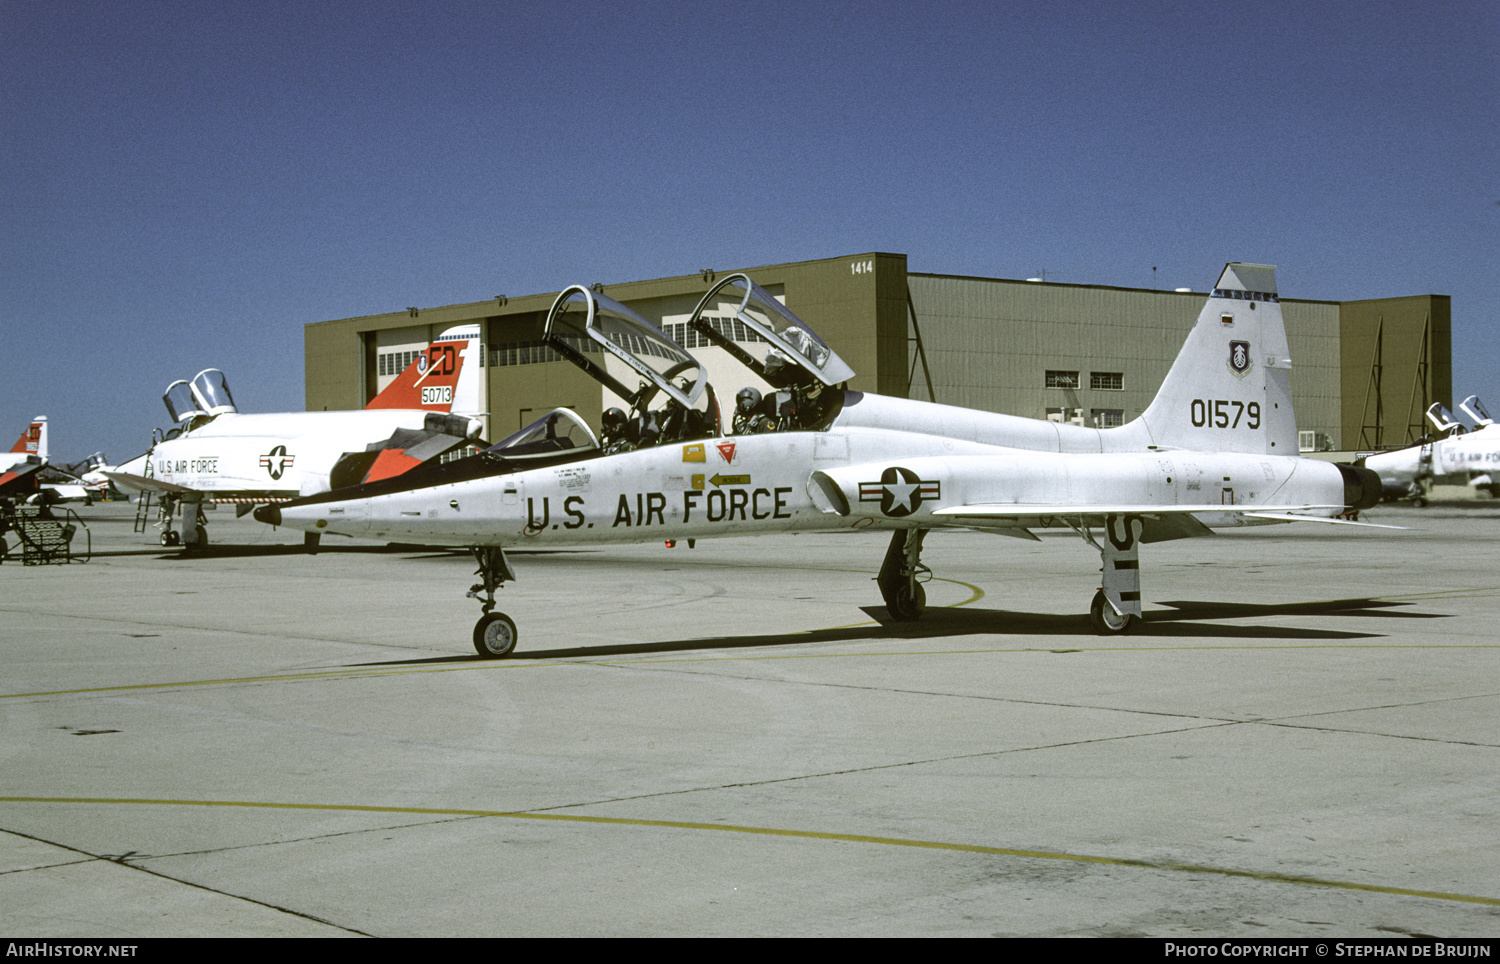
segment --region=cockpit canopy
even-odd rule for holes
[[[237,412],[226,379],[219,369],[208,369],[198,373],[192,381],[178,380],[170,384],[162,397],[173,423],[182,423],[205,417],[212,418],[221,414]]]
[[[171,419],[175,423],[181,423],[206,415],[198,406],[188,381],[179,379],[168,386],[162,398]]]
[[[202,371],[196,375],[191,384],[193,394],[202,408],[210,417],[237,412],[225,377],[221,370],[213,368]]]
[[[548,458],[564,455],[579,457],[600,449],[599,441],[586,423],[577,414],[566,408],[557,408],[485,450],[486,454],[499,456],[508,460],[518,460]]]
[[[560,293],[546,319],[545,337],[554,348],[632,404],[659,391],[688,408],[694,405],[706,387],[706,372],[700,363],[648,321],[615,300],[583,286],[573,286]],[[615,359],[646,382],[645,393],[632,389],[610,373],[609,359]]]
[[[753,360],[753,366],[770,384],[782,386],[794,380],[786,369],[800,369],[831,388],[853,377],[855,373],[825,342],[773,296],[744,274],[732,274],[707,291],[693,312],[688,324],[739,357],[734,347],[723,342],[721,333],[713,323],[727,314],[752,329],[769,343],[764,358]]]

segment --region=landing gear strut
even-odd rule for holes
[[[930,576],[930,569],[920,563],[921,546],[927,530],[914,528],[895,531],[877,579],[882,596],[893,619],[900,621],[914,621],[925,611],[925,591],[919,579],[924,576]]]
[[[473,638],[476,651],[483,658],[493,659],[506,657],[514,650],[518,637],[514,621],[504,613],[492,612],[495,605],[494,592],[507,581],[514,581],[516,577],[500,546],[472,546],[471,551],[479,567],[476,571],[482,581],[473,585],[467,594],[469,598],[480,599],[483,614],[474,627]]]
[[[208,535],[206,529],[206,523],[201,504],[196,502],[182,503],[180,499],[169,495],[162,498],[158,524],[163,528],[159,541],[163,547],[175,547],[180,545],[189,550],[205,548],[208,544]],[[180,506],[183,518],[182,533],[178,534],[173,525],[173,518]]]
[[[1142,617],[1139,564],[1139,542],[1144,523],[1139,515],[1106,516],[1104,543],[1097,542],[1088,526],[1078,526],[1074,529],[1102,554],[1102,586],[1094,596],[1090,609],[1091,623],[1097,635],[1117,635],[1130,632],[1140,624]]]

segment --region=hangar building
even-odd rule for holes
[[[600,290],[657,325],[704,362],[727,410],[737,389],[754,379],[722,350],[703,345],[685,323],[704,292],[727,274],[741,270],[783,301],[855,369],[850,388],[999,412],[1107,427],[1131,420],[1147,407],[1205,302],[1207,291],[1171,291],[908,272],[906,254],[874,253],[607,285]],[[1303,450],[1374,450],[1406,444],[1424,433],[1423,413],[1434,400],[1451,407],[1451,299],[1443,294],[1343,302],[1281,298],[1291,353],[1294,404]],[[613,402],[592,379],[548,348],[540,339],[556,291],[314,323],[305,327],[306,399],[308,411],[361,408],[440,332],[459,324],[481,324],[488,438],[502,438],[554,407],[573,407],[597,430],[602,409]]]

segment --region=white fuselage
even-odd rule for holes
[[[194,490],[206,501],[267,498],[290,498],[329,490],[329,471],[344,453],[363,451],[367,445],[388,439],[397,429],[421,430],[427,413],[419,410],[378,409],[357,411],[260,414],[227,413],[171,439],[158,442],[149,452],[117,467],[116,471]],[[118,483],[122,488],[143,489],[121,478]]]
[[[1461,435],[1455,435],[1429,443],[1365,457],[1363,465],[1378,473],[1388,488],[1436,478],[1460,476],[1466,481],[1476,475],[1500,473],[1500,425],[1489,425]]]
[[[1254,522],[1224,510],[1320,506],[1319,515],[1334,515],[1344,504],[1344,482],[1336,466],[1304,459],[1262,455],[1171,452],[1092,455],[1023,451],[923,434],[856,428],[824,432],[795,432],[707,439],[363,498],[342,498],[282,509],[281,524],[312,531],[384,540],[418,540],[437,545],[560,546],[867,527],[884,529],[976,524],[942,519],[932,513],[947,506],[1011,503],[1028,505],[1026,525],[1068,525],[1068,518],[1039,519],[1035,506],[1202,506],[1205,525]],[[845,491],[846,511],[840,513],[812,480],[816,472],[832,480]],[[884,472],[898,467],[912,473],[917,483],[882,482]]]

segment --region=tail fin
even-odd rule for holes
[[[37,416],[28,427],[10,450],[12,454],[33,455],[43,462],[47,461],[48,455],[48,441],[47,420],[45,416]]]
[[[1139,417],[1155,446],[1206,451],[1295,456],[1299,450],[1290,390],[1291,360],[1272,266],[1229,262],[1150,407]]]
[[[480,345],[480,325],[470,324],[448,329],[438,336],[416,359],[367,405],[365,409],[423,409],[431,412],[473,414],[481,412],[479,393]]]

